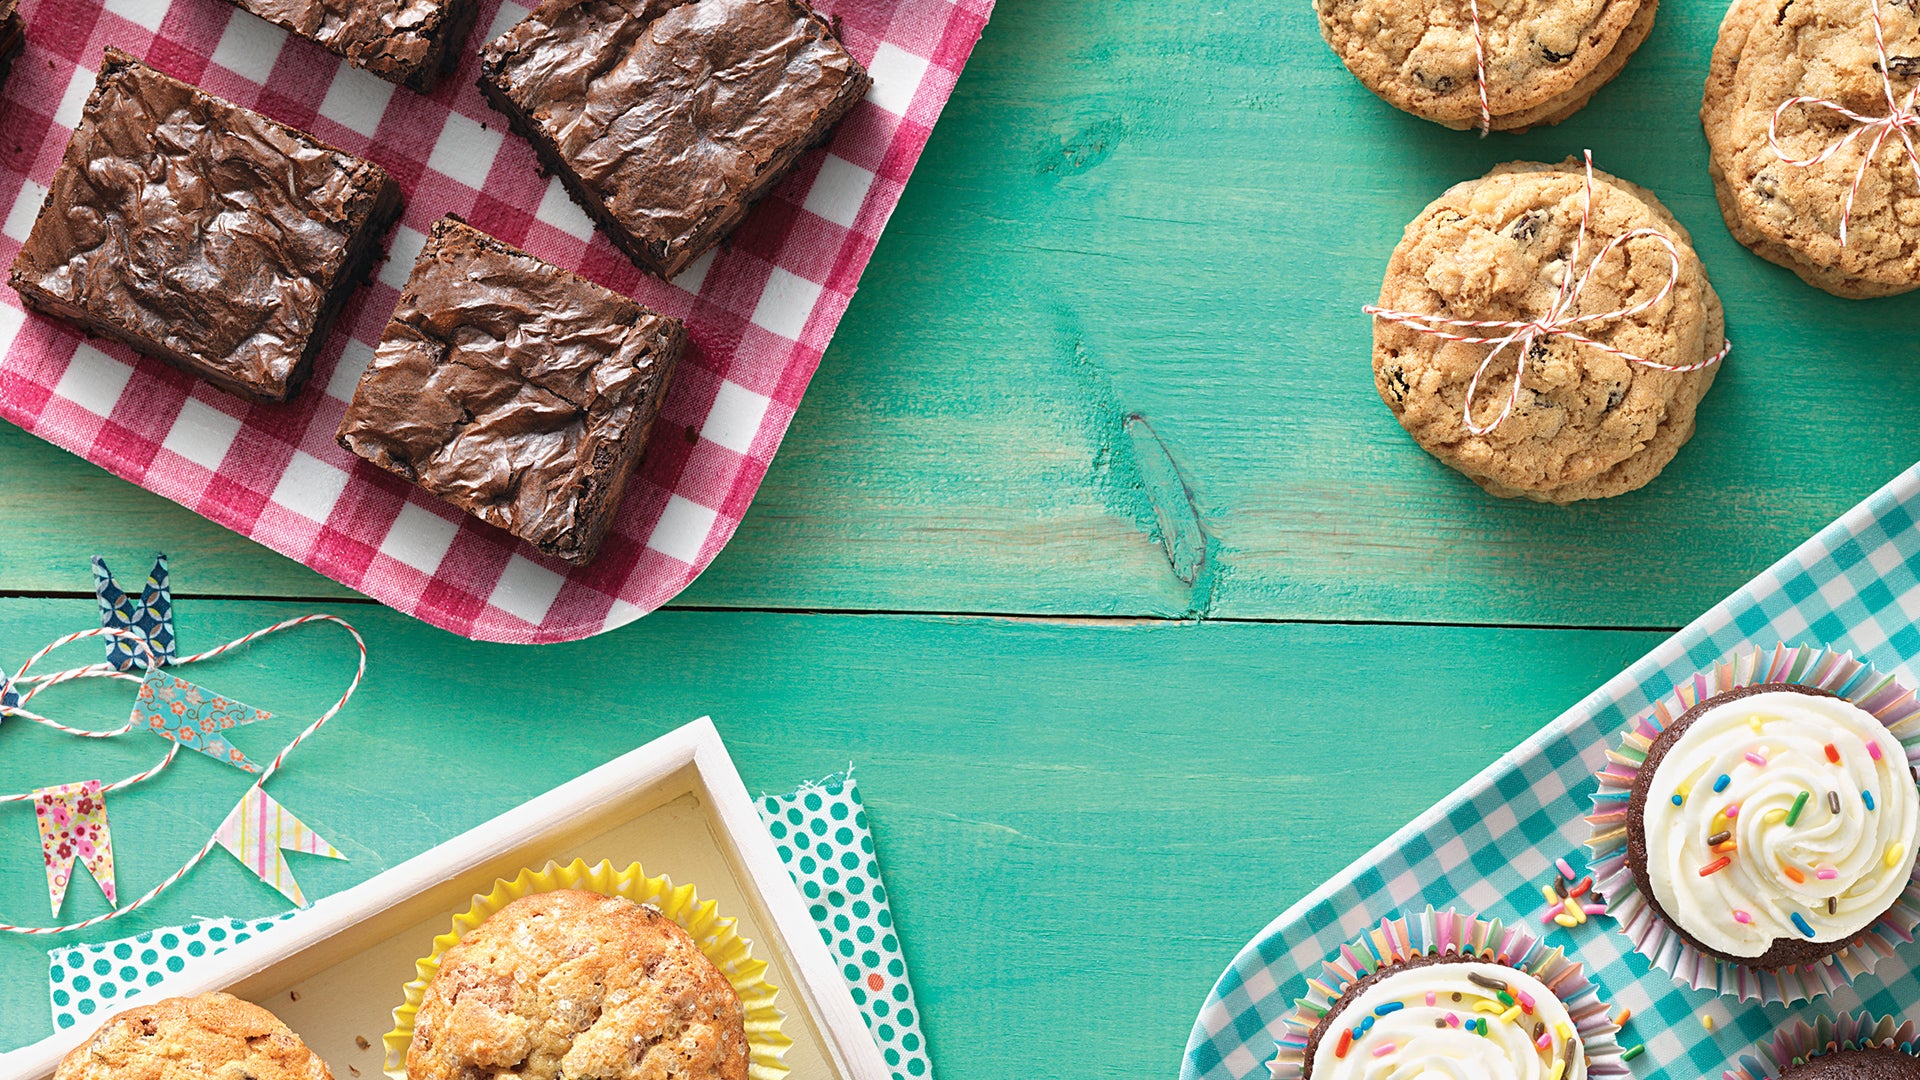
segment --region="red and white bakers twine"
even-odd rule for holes
[[[1676,373],[1699,371],[1721,361],[1732,350],[1730,341],[1708,359],[1689,365],[1671,365],[1649,360],[1590,337],[1575,328],[1592,324],[1633,317],[1662,303],[1677,285],[1681,267],[1677,247],[1669,236],[1653,228],[1638,228],[1616,237],[1605,244],[1575,280],[1570,270],[1578,265],[1590,222],[1593,176],[1591,152],[1587,150],[1580,225],[1556,296],[1546,315],[1534,320],[1480,320],[1452,318],[1365,305],[1364,313],[1452,342],[1494,345],[1472,376],[1462,410],[1463,425],[1475,435],[1487,435],[1506,421],[1518,403],[1531,347],[1539,338],[1560,337],[1621,358],[1633,364]],[[1584,315],[1573,314],[1579,298],[1599,264],[1615,250],[1631,240],[1649,238],[1664,247],[1671,263],[1667,280],[1653,296],[1631,307]],[[1512,386],[1497,417],[1485,425],[1476,424],[1471,413],[1479,385],[1497,359],[1508,348],[1517,349]],[[1507,331],[1498,337],[1453,333],[1453,329],[1486,329]]]
[[[1490,109],[1483,35],[1477,0],[1468,0],[1476,63],[1476,79],[1480,109],[1479,133],[1484,138],[1490,133],[1492,116]]]
[[[170,666],[178,667],[213,658],[266,636],[312,622],[329,622],[339,625],[352,637],[358,652],[355,675],[334,704],[288,742],[258,776],[248,791],[261,788],[277,772],[294,749],[336,715],[348,703],[365,675],[367,655],[365,642],[352,625],[334,615],[316,614],[288,619],[200,653],[178,659]],[[120,672],[103,663],[42,676],[27,675],[34,664],[58,647],[87,637],[124,636],[136,642],[146,654],[151,672],[155,657],[142,639],[123,630],[102,628],[67,635],[39,651],[21,668],[19,680],[31,684],[19,699],[22,705],[41,690],[73,679],[106,676],[139,681],[139,676]],[[120,917],[141,908],[182,879],[210,853],[217,844],[217,830],[183,866],[142,895],[107,912],[76,923],[51,927],[26,927],[0,922],[0,933],[28,935],[54,935],[78,931]],[[4,715],[31,720],[80,737],[103,738],[124,734],[132,729],[132,722],[114,731],[99,732],[67,727],[20,708],[9,708]],[[159,765],[102,789],[116,791],[154,776],[173,760],[180,747],[175,742]],[[0,803],[31,800],[32,793],[0,796]]]
[[[1797,167],[1811,167],[1828,161],[1858,138],[1870,131],[1875,133],[1861,160],[1845,200],[1838,235],[1843,248],[1847,244],[1849,224],[1856,196],[1868,168],[1890,135],[1899,136],[1914,171],[1916,183],[1920,185],[1920,157],[1910,131],[1920,128],[1920,114],[1915,114],[1916,95],[1920,93],[1920,84],[1908,92],[1903,105],[1894,90],[1879,1],[1869,0],[1880,73],[1888,111],[1884,117],[1870,117],[1857,113],[1832,100],[1810,96],[1797,96],[1780,103],[1770,120],[1768,137],[1772,151],[1786,164]],[[1777,140],[1777,124],[1786,110],[1798,105],[1811,105],[1826,109],[1852,122],[1853,128],[1815,156],[1797,159],[1790,157]]]

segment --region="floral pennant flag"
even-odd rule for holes
[[[295,851],[337,859],[345,857],[259,787],[251,787],[215,833],[215,840],[263,880],[274,887],[300,907],[306,907],[307,902],[286,861],[284,851]]]
[[[169,664],[176,658],[168,564],[164,554],[159,554],[138,596],[123,589],[115,582],[105,561],[99,555],[92,558],[92,568],[103,627],[128,631],[145,641],[159,664]],[[106,642],[107,663],[122,672],[146,666],[146,655],[122,637],[109,637]]]
[[[35,790],[32,799],[41,840],[53,915],[59,916],[77,857],[91,874],[110,904],[117,904],[111,839],[101,781],[91,780]]]
[[[187,681],[155,669],[146,674],[136,699],[133,717],[135,725],[245,771],[258,774],[261,769],[221,734],[235,727],[270,719],[272,714],[223,697]]]
[[[0,671],[0,720],[4,720],[9,711],[18,707],[20,703],[20,694],[11,679],[4,671]]]

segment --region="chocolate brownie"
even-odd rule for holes
[[[28,306],[173,364],[239,396],[260,402],[285,402],[299,390],[338,310],[378,253],[380,238],[401,208],[400,190],[383,168],[155,70],[124,52],[108,48],[97,82],[9,279]]]
[[[463,45],[478,9],[478,0],[231,0],[235,5],[337,54],[356,66],[417,91],[430,92],[439,76],[457,67]]]
[[[337,432],[340,445],[557,558],[583,565],[596,555],[641,453],[686,339],[679,322],[520,251],[449,216],[436,223]]]
[[[13,63],[25,45],[24,21],[18,10],[18,0],[0,0],[0,83],[4,83]]]
[[[828,22],[799,0],[546,0],[531,15],[482,49],[481,89],[607,234],[639,265],[670,278],[718,242],[867,91],[872,80],[841,43]]]
[[[1898,1048],[1872,1048],[1844,1049],[1821,1053],[1797,1064],[1790,1065],[1781,1072],[1779,1080],[1920,1080],[1920,1059]]]

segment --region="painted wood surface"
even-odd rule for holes
[[[939,1072],[947,1080],[1047,1075],[1129,1078],[1173,1073],[1195,1008],[1233,950],[1281,909],[1657,642],[1652,633],[664,612],[622,632],[617,653],[602,642],[531,650],[460,643],[380,608],[344,606],[373,651],[364,693],[290,763],[275,793],[352,860],[300,859],[295,872],[314,896],[358,881],[702,713],[712,713],[751,791],[785,789],[856,762]],[[110,802],[122,890],[145,889],[196,848],[247,782],[243,775],[208,760],[182,760],[160,779]],[[347,639],[317,628],[193,670],[195,680],[288,718],[232,734],[244,750],[269,748],[330,701],[352,666]],[[100,750],[9,721],[0,791],[136,768],[159,740],[121,739]],[[218,856],[150,911],[88,941],[214,912],[253,915],[280,909],[278,894]],[[0,937],[0,1040],[10,1046],[48,1030],[44,942]],[[40,921],[47,908],[31,813],[0,806],[0,919]],[[0,655],[16,656],[92,618],[82,600],[0,600]],[[207,600],[181,603],[178,631],[191,649],[313,606]],[[42,699],[68,717],[103,727],[124,717],[131,693],[96,686]],[[102,911],[99,893],[83,879],[71,887],[70,917]]]
[[[703,606],[1361,619],[1584,625],[1678,626],[1920,455],[1910,416],[1920,411],[1913,325],[1920,297],[1851,304],[1812,291],[1729,240],[1710,195],[1695,110],[1720,3],[1672,0],[1626,73],[1569,123],[1522,136],[1479,139],[1402,116],[1366,94],[1319,41],[1308,4],[1233,0],[1198,6],[1138,0],[1006,0],[952,101],[744,529],[682,603]],[[1727,307],[1737,351],[1701,413],[1701,434],[1649,492],[1564,510],[1494,501],[1414,448],[1373,393],[1363,315],[1403,224],[1445,187],[1509,158],[1560,158],[1589,146],[1606,169],[1653,187],[1692,230]],[[222,595],[339,595],[320,579],[9,431],[0,436],[0,590],[42,589],[70,573],[66,537],[121,537],[132,520],[158,528],[201,590]]]

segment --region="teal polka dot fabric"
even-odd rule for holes
[[[805,898],[824,939],[840,963],[843,975],[895,1080],[927,1080],[932,1074],[915,1001],[857,785],[850,770],[784,796],[764,796],[758,807],[783,861]]]
[[[268,930],[292,915],[291,911],[280,915],[256,920],[206,919],[183,926],[155,929],[133,937],[93,944],[58,948],[49,951],[49,980],[52,1015],[56,1031],[97,1023],[143,993],[202,958],[215,955]]]

